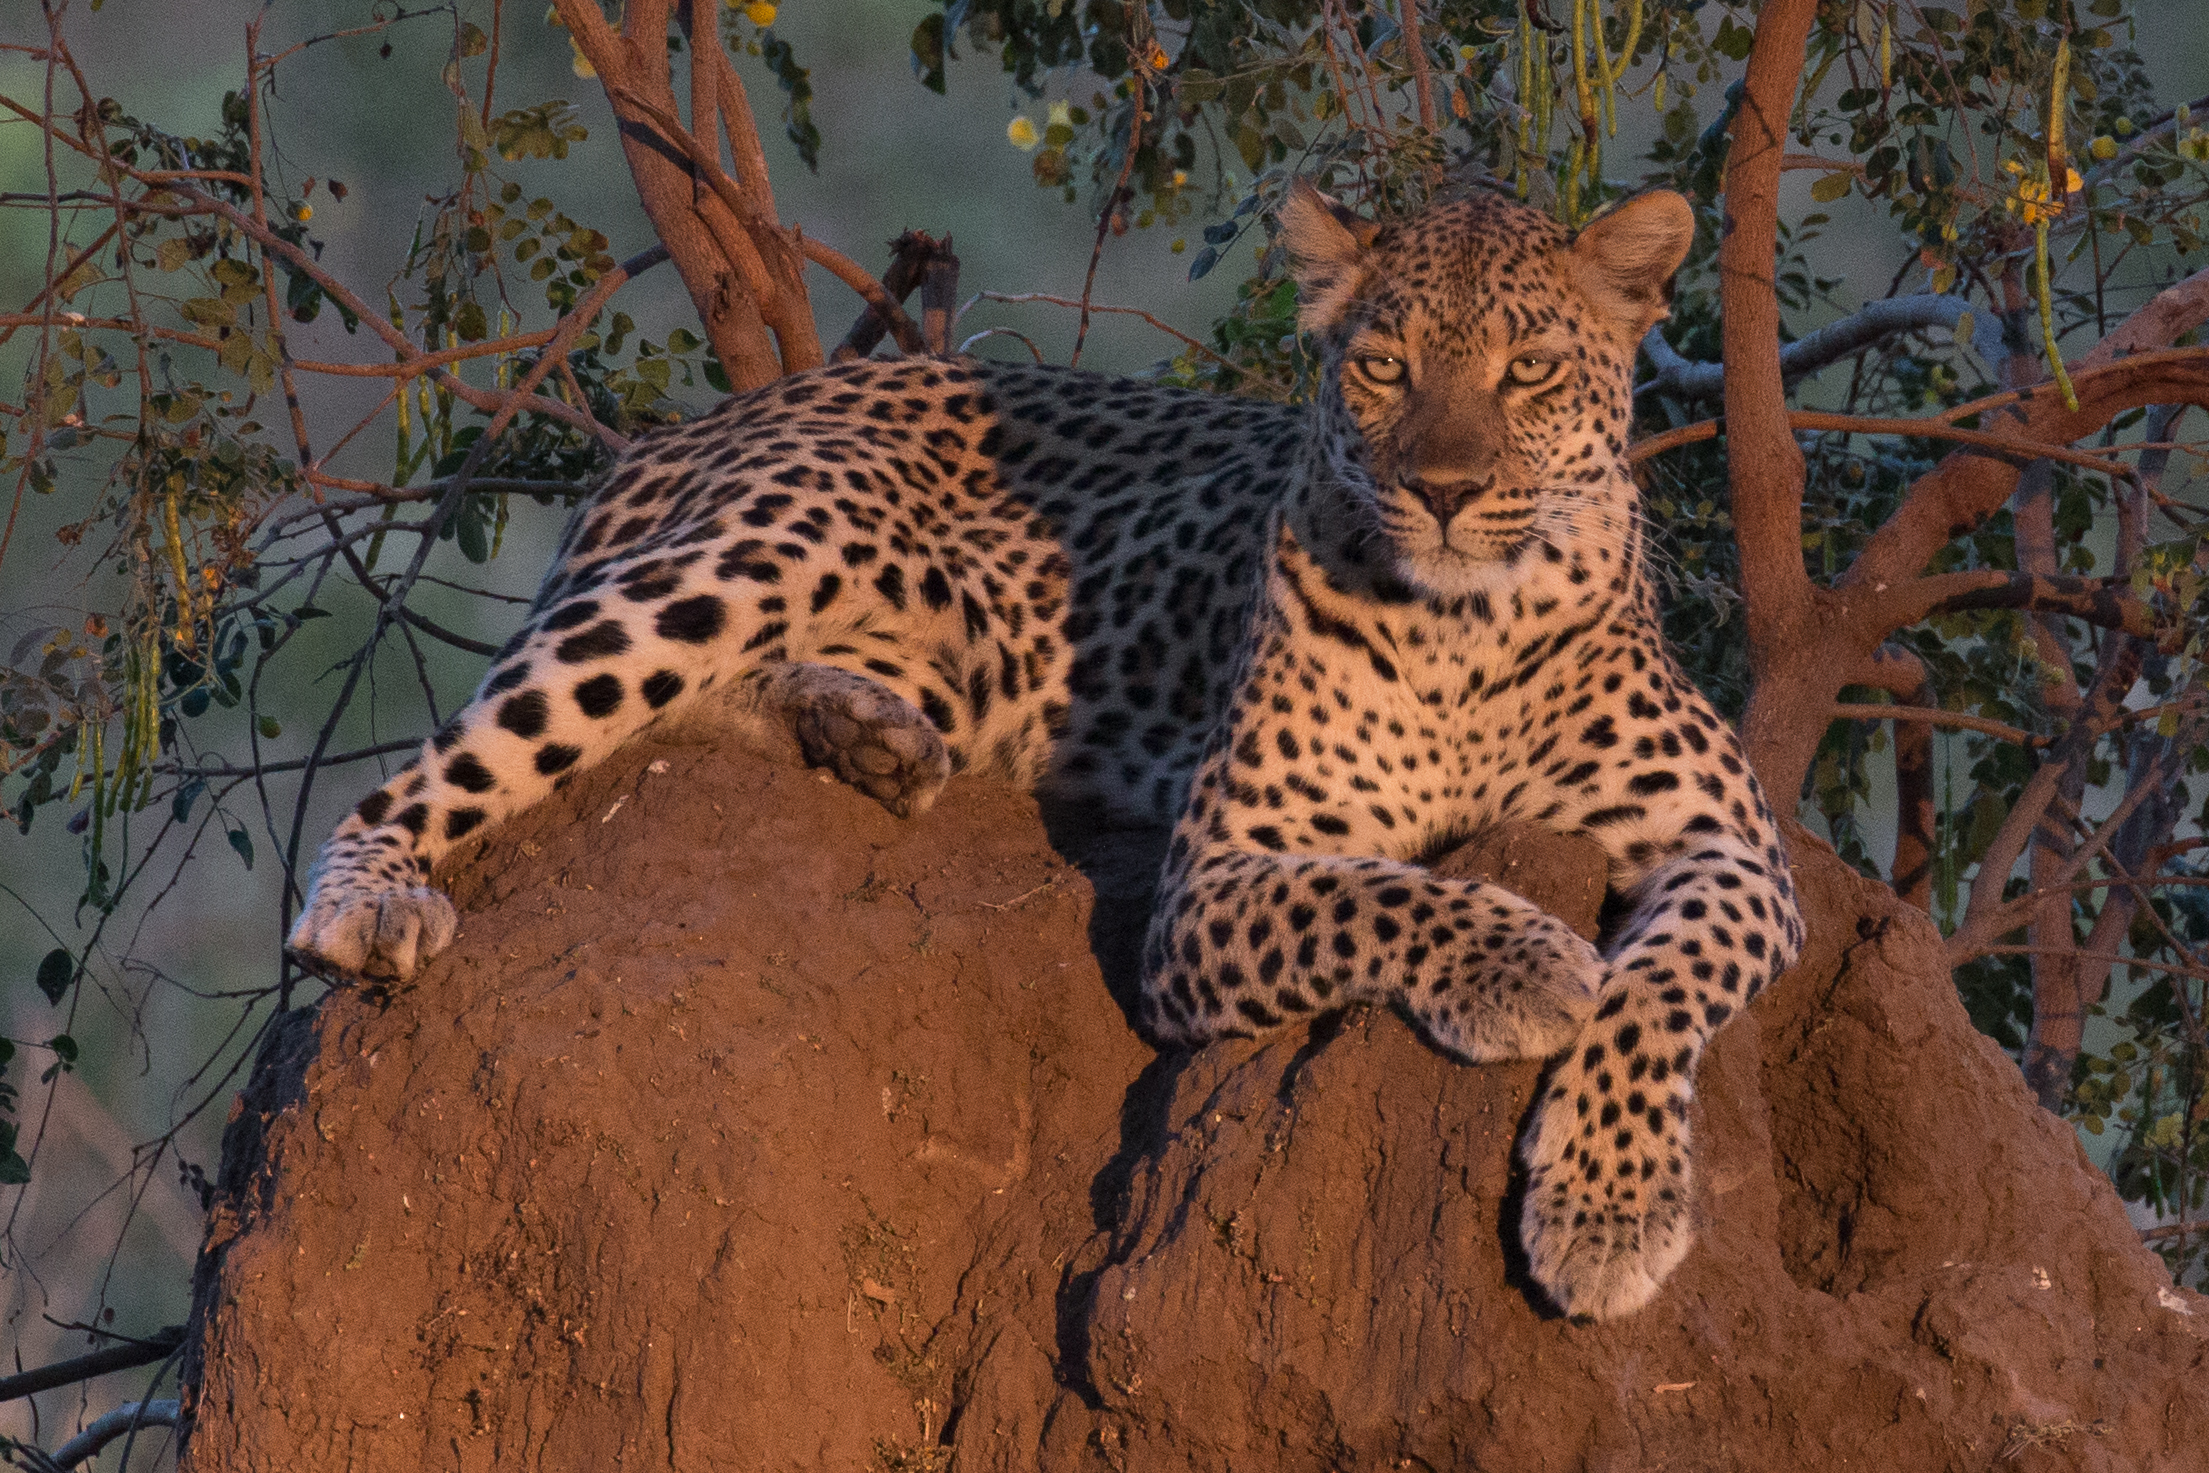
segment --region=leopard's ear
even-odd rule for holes
[[[1578,282],[1597,307],[1615,319],[1626,339],[1638,342],[1651,326],[1668,315],[1673,277],[1692,244],[1695,226],[1693,209],[1682,195],[1668,190],[1655,190],[1632,197],[1588,223],[1573,241],[1572,252]]]
[[[1300,177],[1292,181],[1278,212],[1282,239],[1296,260],[1292,271],[1298,283],[1300,328],[1321,334],[1335,323],[1355,293],[1361,278],[1360,264],[1379,227],[1359,217]]]

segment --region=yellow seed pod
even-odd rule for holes
[[[745,17],[756,25],[763,28],[771,26],[775,21],[777,14],[777,6],[764,0],[752,0],[743,6]]]
[[[2089,154],[2098,161],[2106,161],[2115,157],[2118,151],[2118,144],[2113,136],[2106,134],[2095,136],[2089,146]]]

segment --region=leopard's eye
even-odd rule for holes
[[[1406,376],[1407,366],[1403,360],[1391,356],[1367,355],[1356,359],[1357,366],[1363,376],[1374,383],[1387,385],[1401,382]]]
[[[1552,382],[1562,370],[1564,364],[1559,360],[1528,354],[1513,359],[1506,370],[1510,382],[1521,387],[1536,387]]]

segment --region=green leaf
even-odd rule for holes
[[[488,39],[483,31],[474,23],[463,23],[460,29],[457,47],[460,58],[471,58],[481,55],[488,49]]]
[[[242,827],[227,830],[226,837],[231,847],[240,857],[248,870],[252,869],[254,862],[254,850],[250,834]]]
[[[0,1185],[23,1185],[31,1179],[28,1162],[15,1150],[18,1128],[14,1121],[0,1122]]]
[[[1823,175],[1812,184],[1811,191],[1812,198],[1820,203],[1830,203],[1840,200],[1848,194],[1853,182],[1853,175],[1846,171],[1836,171]]]
[[[455,536],[457,544],[464,557],[473,564],[482,564],[488,560],[489,550],[483,518],[475,498],[466,498],[455,519]]]
[[[236,319],[236,310],[231,304],[219,298],[208,298],[203,297],[189,299],[178,308],[186,319],[202,326],[223,327],[233,325]]]
[[[172,799],[172,816],[179,825],[189,822],[191,811],[196,799],[205,791],[205,782],[199,779],[194,779],[179,789]]]
[[[941,13],[926,15],[915,28],[910,39],[911,67],[916,77],[924,87],[941,95],[946,92],[945,62],[947,53],[945,19]]]
[[[36,984],[51,1005],[58,1005],[67,993],[76,973],[75,957],[65,948],[54,948],[43,957],[37,969]]]
[[[282,727],[280,722],[272,716],[262,715],[257,722],[258,729],[263,738],[273,740],[281,735]]]
[[[159,269],[164,272],[173,272],[180,269],[193,258],[193,248],[189,240],[179,237],[162,241],[157,250],[156,258]]]
[[[761,33],[759,40],[761,57],[773,72],[788,99],[784,112],[785,133],[810,171],[818,172],[818,151],[822,136],[811,117],[810,104],[813,96],[808,69],[798,65],[792,47],[769,30]]]
[[[65,1067],[73,1065],[79,1060],[79,1045],[69,1034],[59,1034],[46,1041],[45,1047],[52,1051],[59,1063]]]

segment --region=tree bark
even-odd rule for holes
[[[704,166],[666,133],[669,126],[680,126],[667,55],[670,0],[631,0],[619,36],[608,26],[594,0],[555,0],[562,20],[599,77],[617,122],[623,151],[650,224],[667,248],[733,389],[740,392],[822,362],[800,262],[778,230],[754,232],[732,212],[701,172]],[[693,121],[712,156],[718,159],[721,121],[729,130],[741,187],[762,220],[776,220],[763,169],[749,167],[744,141],[751,132],[750,110],[711,26],[692,28],[684,5],[685,30],[705,30],[703,47],[693,35]]]
[[[1815,0],[1769,0],[1760,17],[1733,126],[1724,184],[1724,233],[1719,256],[1729,484],[1740,551],[1754,693],[1744,723],[1743,738],[1780,811],[1792,811],[1803,777],[1770,771],[1768,753],[1784,750],[1783,734],[1798,729],[1821,731],[1838,684],[1820,694],[1811,710],[1804,682],[1785,674],[1814,643],[1820,604],[1800,555],[1804,459],[1788,425],[1775,280],[1778,193],[1789,118],[1816,9]]]

